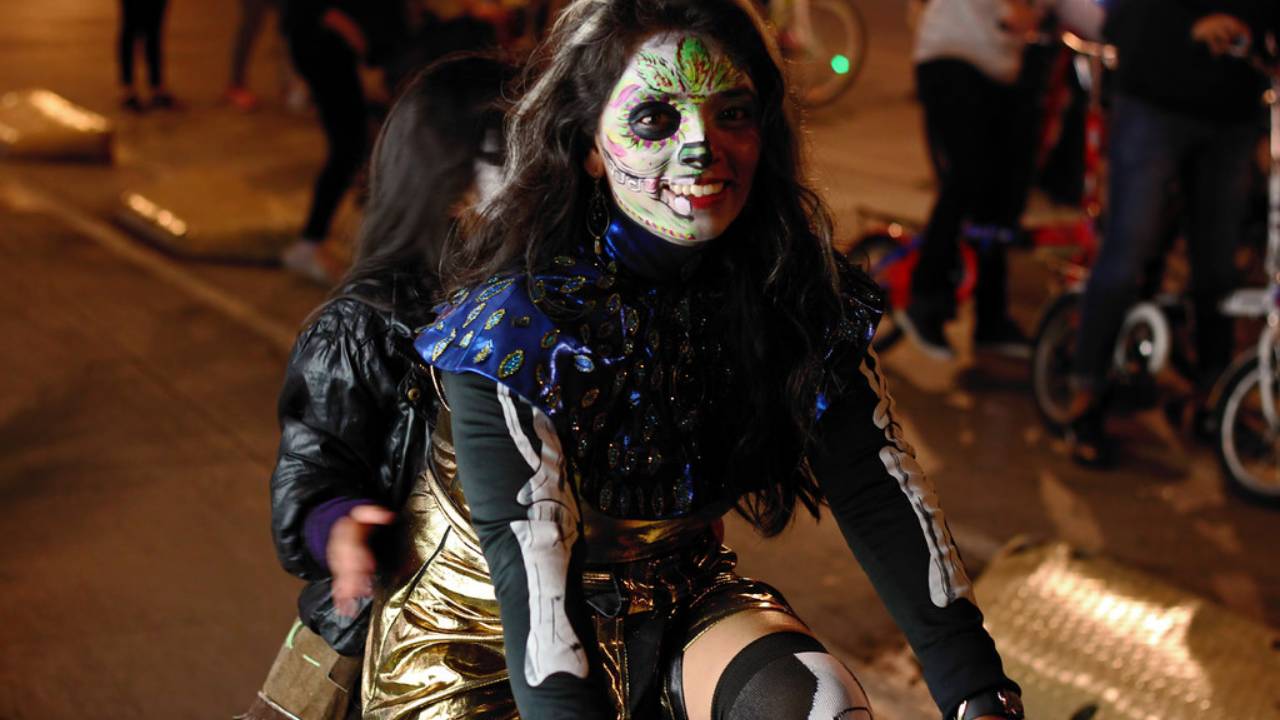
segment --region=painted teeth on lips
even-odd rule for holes
[[[701,197],[718,194],[724,190],[725,182],[715,182],[707,184],[682,184],[669,186],[671,191],[678,195],[697,197]]]

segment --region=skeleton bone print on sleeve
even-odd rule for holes
[[[589,669],[587,656],[568,619],[565,607],[570,550],[577,539],[580,514],[576,499],[565,477],[561,446],[550,419],[538,409],[534,409],[533,424],[541,449],[536,451],[520,425],[511,393],[504,385],[497,385],[497,393],[511,438],[534,473],[518,492],[517,501],[527,509],[526,519],[509,524],[519,543],[528,581],[530,631],[527,640],[524,672],[529,686],[538,686],[553,673],[563,672],[586,679]]]
[[[893,417],[894,401],[878,368],[879,362],[873,351],[868,350],[868,359],[861,364],[861,372],[878,398],[873,417],[874,425],[882,430],[888,442],[878,453],[886,471],[895,479],[914,510],[930,554],[929,573],[930,599],[936,607],[945,607],[960,598],[973,600],[971,583],[949,530],[934,487],[925,475],[916,458],[914,450],[902,435],[901,428]]]

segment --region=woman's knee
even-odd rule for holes
[[[754,641],[735,656],[717,681],[712,703],[711,720],[808,720],[873,720],[870,704],[861,686],[851,672],[813,637],[800,632],[781,632],[764,636]]]

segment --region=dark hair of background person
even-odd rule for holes
[[[370,189],[352,266],[336,292],[354,283],[401,274],[419,275],[426,290],[434,295],[441,287],[437,271],[442,246],[452,231],[459,208],[475,184],[475,161],[480,160],[501,166],[503,102],[504,87],[516,73],[512,65],[490,54],[455,54],[431,64],[408,82],[390,111],[375,142],[370,162]]]
[[[548,39],[531,60],[527,90],[507,120],[507,166],[501,187],[485,205],[463,221],[470,227],[465,239],[447,244],[441,268],[449,290],[472,285],[498,272],[546,268],[554,256],[571,252],[584,239],[588,204],[595,182],[583,169],[604,105],[634,50],[654,32],[677,30],[715,38],[751,77],[757,92],[762,154],[749,200],[733,226],[705,252],[701,267],[720,300],[725,354],[734,361],[737,384],[743,389],[743,413],[721,413],[742,426],[732,429],[738,439],[726,472],[746,491],[737,510],[767,536],[780,532],[791,520],[797,499],[816,515],[822,495],[806,464],[797,462],[811,436],[828,328],[834,327],[842,312],[831,240],[832,224],[828,209],[801,178],[799,141],[777,54],[749,0],[600,0],[571,3],[558,19]]]

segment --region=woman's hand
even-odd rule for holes
[[[368,47],[367,39],[357,23],[347,14],[331,7],[323,15],[321,21],[323,26],[334,32],[342,38],[345,43],[349,45],[359,58],[366,57]]]
[[[376,559],[369,545],[369,537],[376,527],[393,523],[396,516],[389,510],[375,504],[358,505],[332,526],[326,548],[326,559],[332,575],[332,597],[339,614],[349,617],[357,615],[357,599],[372,596],[373,577],[376,570]]]
[[[1216,13],[1202,17],[1194,23],[1190,34],[1195,41],[1205,43],[1214,55],[1221,55],[1229,53],[1237,43],[1242,41],[1247,46],[1252,40],[1250,28],[1241,20],[1231,15],[1223,13]]]

